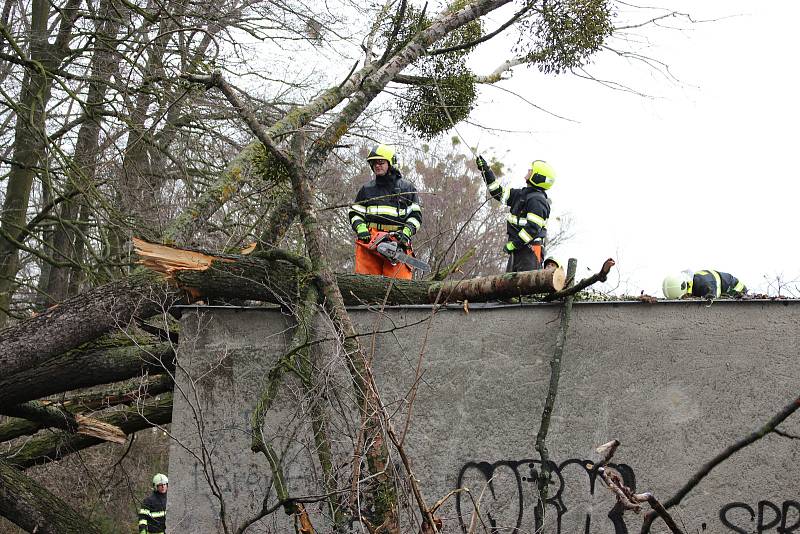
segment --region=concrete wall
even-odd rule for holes
[[[800,341],[800,305],[796,302],[716,302],[710,307],[694,302],[575,304],[563,361],[560,385],[547,443],[551,458],[557,465],[549,503],[547,532],[638,533],[642,518],[631,514],[609,516],[615,498],[593,475],[594,447],[615,437],[623,442],[614,459],[629,484],[667,500],[705,461],[762,425],[796,397],[800,388],[797,347]],[[539,467],[534,445],[549,382],[550,368],[562,308],[556,304],[464,310],[446,308],[432,317],[428,307],[392,309],[383,314],[353,309],[352,315],[361,332],[383,331],[374,338],[374,368],[383,400],[398,431],[402,431],[420,353],[423,371],[405,444],[429,505],[458,487],[469,487],[495,532],[532,532],[536,495],[532,474]],[[172,532],[220,533],[220,498],[224,502],[227,521],[234,529],[259,510],[265,497],[275,503],[269,467],[263,456],[250,452],[249,418],[270,368],[286,349],[291,327],[280,311],[198,308],[185,316],[180,366],[173,420],[174,443],[170,453],[169,521]],[[715,469],[673,512],[686,532],[800,532],[800,440],[770,434]],[[292,496],[319,494],[319,467],[309,429],[308,400],[298,381],[287,376],[264,431],[282,459]],[[337,468],[343,480],[349,477],[359,418],[340,408],[353,402],[342,355],[326,343],[315,346],[315,365],[328,393],[322,400],[331,412]],[[440,512],[447,532],[461,532],[474,507],[463,492],[449,499]],[[293,527],[280,510],[245,532],[289,532]],[[800,436],[800,418],[792,416],[780,428]],[[323,505],[308,505],[317,527],[324,526]],[[318,338],[331,335],[324,319],[317,326]],[[406,532],[417,532],[412,519],[407,517]],[[667,532],[662,522],[652,531]],[[373,337],[361,338],[370,349]]]

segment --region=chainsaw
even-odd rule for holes
[[[400,262],[424,272],[429,272],[432,268],[425,262],[405,253],[404,249],[392,234],[388,232],[377,232],[373,237],[368,244],[363,245],[387,259],[394,265]]]

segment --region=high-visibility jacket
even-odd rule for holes
[[[403,231],[409,237],[413,236],[421,226],[422,217],[416,189],[411,183],[403,178],[399,171],[392,167],[384,176],[379,176],[362,186],[358,192],[348,214],[353,230],[359,233],[359,228],[365,231],[370,228],[386,231]]]
[[[166,532],[166,511],[167,497],[166,493],[161,493],[154,491],[149,496],[144,499],[138,512],[138,530],[140,534],[153,534]]]
[[[506,220],[509,241],[518,249],[529,245],[536,240],[543,241],[546,237],[546,227],[550,212],[550,203],[545,191],[538,187],[532,186],[521,188],[510,188],[502,185],[491,169],[485,169],[484,178],[491,196],[511,208]]]
[[[695,273],[689,288],[689,292],[692,296],[699,297],[709,297],[718,298],[723,294],[731,296],[737,296],[746,292],[747,290],[743,283],[731,274],[713,270],[702,270]]]

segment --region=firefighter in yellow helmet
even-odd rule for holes
[[[372,148],[366,159],[375,177],[361,187],[348,213],[351,225],[357,237],[357,241],[368,243],[377,232],[391,232],[407,253],[411,254],[411,239],[421,227],[422,216],[416,189],[412,183],[404,179],[397,167],[397,159],[394,149],[384,144],[380,144]],[[355,250],[355,272],[359,274],[371,274],[403,279],[412,279],[412,269],[404,263],[392,264],[389,260],[357,243]]]
[[[478,155],[476,163],[483,176],[492,197],[511,208],[506,220],[508,240],[503,250],[510,255],[505,272],[513,272],[542,269],[547,233],[546,227],[550,211],[550,202],[547,193],[555,181],[555,171],[546,161],[534,160],[526,176],[526,185],[522,188],[510,188],[502,185],[483,157]]]
[[[723,296],[738,297],[744,295],[747,291],[745,285],[734,276],[728,273],[708,269],[693,273],[686,271],[665,277],[662,283],[662,292],[667,299],[679,299],[685,296],[698,297],[709,299],[719,298]]]
[[[166,475],[159,473],[153,477],[152,482],[153,492],[144,499],[138,512],[138,530],[139,534],[164,534],[166,531],[166,507],[167,503],[168,479]]]

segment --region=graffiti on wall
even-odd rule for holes
[[[469,462],[463,465],[459,473],[457,487],[469,487],[472,493],[459,492],[456,496],[456,508],[462,530],[466,533],[473,518],[474,500],[481,502],[480,507],[492,533],[526,531],[535,531],[531,511],[540,503],[536,486],[541,461],[532,459],[512,461],[482,462]],[[555,518],[554,531],[558,534],[565,532],[580,532],[574,527],[581,522],[586,534],[590,533],[593,513],[592,504],[598,476],[598,466],[589,460],[570,459],[558,464],[550,461],[550,488],[545,504],[546,514]],[[622,518],[622,512],[615,504],[615,499],[608,499],[609,507],[603,514],[616,534],[627,534],[628,530]],[[625,464],[609,464],[608,467],[618,471],[626,485],[635,491],[635,474],[631,467]],[[564,520],[570,512],[571,526],[565,528]]]
[[[540,504],[537,482],[541,461],[532,459],[490,462],[468,462],[463,465],[457,478],[457,488],[470,488],[470,493],[460,492],[456,494],[456,509],[461,530],[466,533],[474,521],[473,512],[478,501],[487,529],[493,534],[535,531],[533,509]],[[550,462],[551,475],[545,515],[551,517],[552,525],[548,525],[546,531],[558,534],[576,532],[591,533],[594,520],[594,531],[626,534],[630,531],[623,518],[622,511],[616,504],[616,499],[607,497],[605,491],[595,499],[595,491],[599,477],[598,466],[587,460],[570,459],[558,464]],[[770,532],[781,534],[800,534],[800,502],[790,499],[779,503],[761,499],[755,506],[742,502],[730,502],[719,509],[719,521],[726,531],[742,534],[760,534]],[[608,464],[621,475],[625,485],[636,491],[636,478],[633,469],[625,464]],[[702,523],[701,531],[707,530],[707,523]]]
[[[733,532],[744,534],[769,532],[773,531],[782,534],[789,534],[800,530],[800,503],[793,500],[785,500],[780,505],[767,500],[761,500],[756,504],[756,509],[743,502],[732,502],[722,507],[719,513],[719,518],[722,524]]]

